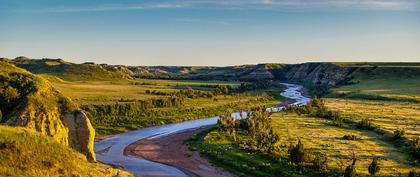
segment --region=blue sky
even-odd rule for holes
[[[261,63],[296,63],[310,61],[420,61],[420,0],[276,0],[144,0],[71,0],[0,0],[0,56],[12,58],[22,55],[34,58],[62,58],[78,63],[86,61],[101,63],[135,65],[231,65]]]

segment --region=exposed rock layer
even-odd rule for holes
[[[89,161],[96,161],[93,145],[94,137],[95,132],[87,116],[69,99],[53,88],[49,82],[22,69],[16,67],[6,62],[0,62],[0,69],[1,93],[7,93],[3,90],[17,90],[17,96],[9,100],[6,94],[0,94],[0,101],[2,101],[2,111],[6,119],[3,119],[7,125],[24,127],[35,130],[41,133],[52,137],[62,144],[70,147],[86,155]]]

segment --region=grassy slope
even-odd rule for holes
[[[408,155],[386,142],[382,141],[380,136],[371,131],[364,131],[347,128],[341,128],[329,125],[329,120],[302,116],[290,113],[277,113],[272,115],[273,120],[272,124],[281,137],[281,142],[296,142],[298,138],[304,143],[306,149],[313,153],[320,152],[327,155],[329,159],[329,166],[331,170],[339,171],[343,171],[345,166],[349,165],[351,162],[352,152],[354,151],[358,159],[356,166],[358,173],[364,175],[368,175],[367,168],[374,157],[380,158],[381,172],[377,175],[382,176],[395,176],[401,174],[406,174],[410,169]],[[356,140],[347,140],[343,139],[343,135],[355,135],[359,138]]]
[[[89,80],[99,80],[131,79],[131,71],[130,71],[124,67],[106,65],[88,64],[76,64],[65,61],[61,59],[40,59],[42,60],[35,59],[20,58],[12,60],[14,64],[31,72],[37,74],[46,74],[58,77],[62,79],[74,81]]]
[[[393,101],[397,101],[420,102],[420,78],[420,67],[378,67],[367,69],[368,71],[353,73],[353,78],[350,82],[354,84],[352,84],[341,86],[330,90],[329,97],[351,98],[364,99],[371,99]]]
[[[0,126],[0,176],[24,176],[28,177],[47,176],[102,176],[131,176],[131,175],[120,170],[117,170],[105,165],[97,163],[89,163],[83,155],[69,148],[59,144],[51,138],[32,131],[21,128],[13,128],[5,126]]]
[[[381,72],[381,68],[377,68],[375,72],[369,75],[365,74],[357,74],[352,81],[354,84],[342,86],[332,89],[327,100],[327,106],[335,110],[339,110],[345,118],[357,121],[363,118],[369,118],[377,125],[379,129],[384,130],[391,133],[398,128],[406,130],[408,138],[420,137],[419,123],[420,117],[420,78],[418,66],[411,69],[407,68],[397,69],[393,69],[393,72]]]

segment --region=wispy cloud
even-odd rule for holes
[[[112,11],[125,11],[132,10],[155,9],[193,8],[204,8],[227,9],[290,9],[300,10],[303,9],[349,9],[372,10],[420,10],[420,0],[157,0],[155,1],[139,3],[119,4],[112,3],[98,4],[90,6],[76,6],[54,7],[31,9],[21,9],[15,11],[24,12],[52,12],[56,13],[61,12],[89,12]]]
[[[176,21],[186,23],[195,23],[208,24],[225,25],[230,25],[231,23],[227,21],[220,20],[206,19],[189,18],[179,18],[181,19],[176,19]]]
[[[187,3],[177,2],[175,3],[160,3],[138,4],[99,4],[95,6],[88,6],[66,7],[52,7],[48,8],[32,9],[20,9],[15,11],[20,12],[30,12],[51,13],[60,13],[81,12],[91,12],[112,11],[126,11],[133,10],[154,9],[164,9],[185,8],[189,6]]]

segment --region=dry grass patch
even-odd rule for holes
[[[402,102],[379,101],[359,100],[335,99],[326,99],[326,104],[329,108],[340,111],[343,117],[351,120],[358,121],[364,118],[369,118],[380,129],[392,133],[399,128],[405,130],[406,137],[410,139],[420,136],[420,103]]]
[[[379,157],[380,159],[381,170],[378,175],[387,176],[392,175],[407,174],[411,167],[408,164],[409,157],[398,149],[383,141],[381,141],[379,136],[373,132],[356,130],[331,126],[328,123],[329,120],[324,119],[301,116],[295,114],[277,113],[272,115],[273,120],[272,124],[280,135],[282,144],[293,143],[297,142],[297,139],[301,139],[307,149],[313,153],[320,152],[327,155],[329,159],[329,163],[328,164],[330,169],[342,172],[346,166],[350,164],[353,151],[357,156],[358,160],[356,166],[359,174],[368,175],[368,167],[374,157]],[[354,135],[358,138],[355,140],[346,140],[342,137],[345,135]]]

